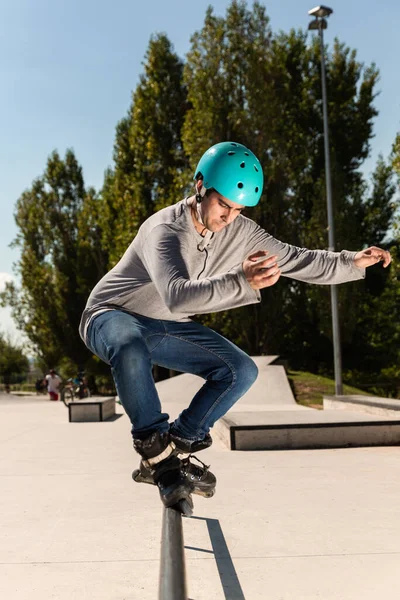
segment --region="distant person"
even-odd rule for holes
[[[84,399],[90,395],[89,389],[87,385],[87,379],[84,372],[85,371],[79,371],[76,377],[72,380],[78,391],[78,395],[80,399]]]
[[[45,376],[45,381],[50,398],[51,401],[58,401],[59,397],[58,391],[62,380],[56,373],[54,369],[50,369],[49,374]]]
[[[211,446],[210,428],[246,393],[257,377],[257,367],[252,359],[229,340],[194,320],[193,315],[210,313],[260,303],[260,290],[277,284],[281,276],[313,284],[331,285],[363,279],[366,267],[382,262],[386,268],[391,260],[389,252],[375,246],[356,252],[344,250],[337,252],[299,248],[275,239],[251,219],[241,214],[242,210],[257,205],[263,192],[262,166],[251,150],[236,142],[223,142],[210,147],[200,160],[194,174],[195,194],[157,212],[144,222],[122,258],[102,279],[91,293],[81,320],[80,333],[88,348],[111,367],[119,398],[132,423],[133,446],[142,457],[139,469],[134,475],[134,481],[157,484],[164,506],[192,507],[192,492],[209,497],[214,493],[216,478],[208,469],[188,461],[187,455]],[[200,376],[205,383],[173,423],[169,423],[169,415],[163,412],[152,374],[153,364]]]
[[[41,395],[46,389],[43,382],[43,378],[40,378],[36,380],[35,385],[36,393],[37,395]]]

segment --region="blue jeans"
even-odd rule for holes
[[[224,415],[251,386],[257,378],[258,370],[253,360],[235,345],[214,331],[198,323],[157,320],[112,309],[95,317],[89,325],[86,342],[89,349],[101,359],[110,365],[119,398],[132,424],[132,436],[142,438],[156,430],[164,432],[169,430],[168,414],[162,412],[161,405],[152,374],[152,364],[182,372],[195,374],[205,379],[205,383],[174,423],[174,430],[177,435],[190,440],[202,440],[217,420]]]

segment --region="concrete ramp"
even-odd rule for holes
[[[367,415],[354,410],[317,410],[301,406],[296,403],[283,366],[272,363],[279,357],[273,356],[252,356],[259,369],[258,379],[246,395],[241,398],[228,413],[215,424],[212,434],[219,438],[229,450],[271,450],[373,446],[400,445],[400,419],[389,415]],[[194,375],[184,374],[158,383],[157,387],[163,407],[170,415],[172,419],[176,418],[184,407],[188,406],[191,400],[204,383],[203,379]]]
[[[278,356],[257,356],[253,358],[259,370],[258,378],[248,393],[243,396],[235,406],[235,410],[249,410],[248,405],[258,406],[263,410],[275,410],[278,405],[282,409],[289,407],[296,410],[297,406],[283,366],[271,364]],[[180,404],[187,406],[193,397],[205,382],[202,378],[189,374],[182,374],[157,383],[157,388],[162,404]]]

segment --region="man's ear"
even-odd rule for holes
[[[201,178],[196,181],[196,191],[199,192],[200,192],[201,189],[203,185],[203,179]]]

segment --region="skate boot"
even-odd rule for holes
[[[193,486],[193,494],[200,495],[207,498],[211,497],[215,494],[216,478],[213,473],[209,470],[209,466],[206,465],[196,457],[192,455],[190,455],[185,458],[181,459],[181,465],[182,471],[188,483]],[[139,483],[145,483],[155,485],[156,483],[154,478],[153,471],[146,466],[146,461],[141,461],[139,468],[132,473],[132,478]],[[201,466],[194,464],[191,460],[196,460]]]
[[[205,440],[194,442],[170,434],[171,446],[174,446],[173,454],[181,461],[182,472],[189,484],[193,486],[193,493],[207,498],[211,497],[215,494],[216,480],[215,476],[203,462],[196,457],[189,453],[209,447],[212,442],[210,434]],[[139,467],[132,474],[133,479],[139,483],[156,484],[152,469],[142,460]],[[193,460],[197,461],[198,464],[194,464]]]
[[[191,516],[193,512],[193,502],[191,496],[194,486],[188,478],[183,466],[182,462],[175,453],[175,446],[169,440],[169,433],[164,433],[154,432],[149,437],[144,440],[134,439],[134,447],[142,457],[141,465],[147,472],[151,474],[152,483],[158,486],[161,499],[165,507],[172,507],[178,510],[187,516]],[[135,475],[136,471],[131,475],[136,482]]]
[[[203,440],[193,441],[180,437],[174,433],[173,427],[172,426],[169,432],[170,436],[170,440],[174,443],[177,449],[183,454],[192,454],[201,450],[209,448],[212,444],[212,439],[210,434],[208,433]]]
[[[170,438],[176,447],[175,451],[182,461],[183,469],[188,479],[193,482],[195,488],[193,493],[207,497],[211,497],[215,494],[216,478],[214,474],[209,469],[210,465],[206,465],[199,459],[192,454],[208,448],[212,445],[212,439],[209,433],[205,436],[203,440],[192,441],[181,437],[176,434],[172,425],[170,429]],[[197,461],[200,465],[193,464],[193,460]]]

